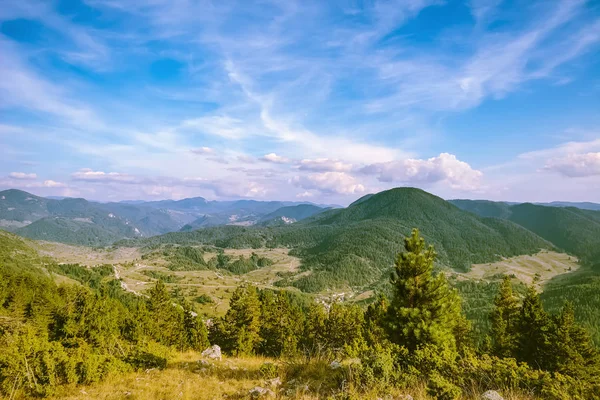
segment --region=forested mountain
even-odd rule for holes
[[[496,202],[484,200],[464,200],[459,199],[455,200],[449,200],[450,203],[462,209],[476,214],[483,217],[488,217],[507,218],[510,214],[510,205],[503,202]]]
[[[39,197],[23,191],[12,189],[0,192],[0,228],[4,229],[35,239],[93,246],[105,246],[124,238],[147,237],[181,230],[186,231],[208,226],[223,225],[251,225],[257,223],[262,217],[283,207],[291,207],[305,203],[245,200],[235,201],[208,201],[200,197],[175,201],[171,200],[152,202],[121,202],[101,203],[88,201],[84,199],[68,198],[55,199]],[[307,205],[311,207],[321,208],[313,205]]]
[[[452,203],[464,210],[483,216],[492,216],[509,220],[518,224],[552,243],[558,248],[585,259],[594,260],[600,260],[600,211],[589,210],[572,207],[552,207],[528,203],[511,205],[500,202],[477,201],[467,200],[453,200]]]
[[[568,202],[554,201],[556,202],[542,203],[535,203],[535,204],[544,206],[559,207],[573,207],[581,209],[586,210],[600,211],[600,203],[584,202]]]
[[[299,204],[301,205],[289,206],[280,208],[275,211],[264,216],[257,223],[264,225],[289,224],[309,218],[326,210],[327,209],[310,204]]]
[[[148,246],[167,243],[192,244],[207,244],[233,248],[290,247],[303,260],[303,268],[312,273],[287,283],[307,291],[319,291],[329,287],[337,287],[345,285],[362,286],[385,280],[394,257],[402,245],[402,238],[415,227],[419,228],[425,238],[435,245],[442,265],[459,270],[467,270],[471,264],[495,260],[500,257],[534,253],[543,248],[553,248],[552,244],[512,222],[493,218],[483,218],[461,210],[440,198],[418,189],[408,188],[397,188],[373,195],[344,209],[328,210],[291,225],[275,227],[213,227],[185,233],[174,233],[125,243],[129,245]]]

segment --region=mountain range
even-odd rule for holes
[[[346,208],[325,210],[293,224],[281,226],[217,226],[186,232],[173,233],[118,243],[124,246],[155,246],[163,244],[202,244],[234,248],[287,247],[302,260],[302,268],[309,273],[282,283],[308,291],[319,291],[331,287],[349,285],[354,287],[374,284],[386,280],[395,255],[403,248],[403,239],[414,227],[419,228],[424,238],[435,246],[440,266],[460,271],[467,271],[472,264],[490,262],[505,257],[535,253],[542,249],[567,251],[581,257],[592,257],[594,249],[600,248],[599,236],[595,234],[600,213],[595,211],[524,204],[511,205],[503,203],[464,200],[458,201],[447,201],[419,189],[409,188],[396,188],[361,198]],[[572,230],[580,225],[585,231],[585,239],[572,238]],[[541,211],[543,215],[528,214],[528,208]],[[548,221],[548,227],[535,222],[540,219]]]
[[[269,223],[272,218],[274,223],[292,223],[325,209],[325,207],[306,203],[291,202],[246,200],[232,201],[209,201],[200,197],[183,199],[146,202],[140,201],[101,203],[78,198],[44,198],[19,190],[11,189],[0,192],[0,228],[34,239],[94,246],[105,246],[125,238],[147,237],[182,230],[191,230],[207,226],[222,225],[252,225],[260,222],[264,224]],[[283,208],[277,215],[267,216]],[[306,214],[307,205],[312,211]]]

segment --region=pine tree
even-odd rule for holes
[[[230,301],[230,307],[225,316],[216,323],[211,333],[211,341],[221,346],[224,351],[236,355],[247,355],[254,354],[258,349],[260,341],[260,323],[261,305],[256,288],[250,285],[238,287],[234,292]]]
[[[330,351],[337,353],[343,351],[348,355],[355,356],[366,344],[363,336],[364,314],[361,308],[356,305],[345,305],[336,302],[331,305],[325,323],[325,337],[327,346]]]
[[[183,305],[183,326],[185,333],[185,348],[190,348],[194,350],[201,351],[208,347],[210,344],[208,340],[208,335],[206,327],[202,319],[193,312],[191,305],[188,301],[185,301]]]
[[[365,322],[364,332],[366,341],[370,346],[374,346],[375,344],[384,342],[387,337],[384,327],[385,319],[389,305],[388,299],[383,295],[379,295],[376,301],[368,306],[364,316]]]
[[[552,328],[552,322],[550,317],[543,308],[539,295],[533,285],[529,287],[519,312],[518,330],[519,334],[518,341],[518,349],[517,353],[518,359],[527,363],[533,368],[548,369],[550,365],[551,355],[552,349],[550,349]]]
[[[600,375],[600,361],[598,351],[594,346],[587,331],[580,326],[575,321],[574,309],[572,302],[567,302],[563,307],[560,313],[555,319],[555,331],[553,336],[551,345],[552,351],[551,369],[567,375],[578,377],[591,377]]]
[[[405,346],[410,350],[414,350],[426,344],[430,344],[442,348],[456,349],[455,330],[457,322],[461,317],[461,306],[460,299],[454,290],[449,287],[445,276],[441,273],[434,275],[433,270],[436,254],[432,246],[426,248],[424,239],[420,237],[418,229],[414,229],[410,237],[405,238],[405,252],[400,253],[397,257],[391,282],[394,287],[394,296],[388,309],[386,324],[390,340],[394,343]]]
[[[291,356],[297,353],[298,346],[298,342],[302,332],[304,320],[304,316],[301,310],[297,307],[291,304],[288,293],[284,291],[280,291],[275,293],[269,290],[263,290],[260,295],[261,305],[261,323],[260,334],[261,338],[260,351],[261,354],[273,357],[280,356]]]
[[[301,341],[301,345],[304,351],[310,354],[318,354],[324,352],[327,346],[325,332],[325,326],[327,319],[327,311],[323,305],[316,303],[312,303],[309,308],[307,313],[304,334]]]
[[[491,328],[492,353],[499,357],[514,357],[518,344],[517,327],[519,308],[517,297],[513,293],[510,276],[505,276],[501,285],[498,293],[494,301],[494,308],[490,316],[492,325]]]
[[[150,327],[150,333],[153,338],[163,344],[168,345],[181,345],[183,337],[182,327],[183,319],[183,311],[173,303],[170,295],[164,283],[159,279],[149,293],[148,310],[151,314]]]

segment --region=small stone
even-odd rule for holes
[[[277,387],[281,385],[282,383],[281,379],[278,377],[271,379],[266,381],[267,384],[273,387]]]
[[[249,393],[252,398],[270,397],[274,397],[275,393],[269,389],[257,386],[250,390]]]
[[[221,348],[217,345],[213,345],[205,350],[201,353],[202,357],[213,359],[221,360],[222,359]]]
[[[337,369],[342,367],[342,364],[340,362],[336,361],[332,361],[330,365],[330,368],[333,369]]]
[[[504,399],[498,392],[491,390],[489,390],[482,394],[481,399],[484,400],[504,400]]]

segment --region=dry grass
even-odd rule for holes
[[[531,284],[535,281],[540,287],[546,282],[555,276],[577,270],[579,267],[577,258],[567,254],[548,251],[544,250],[532,256],[526,255],[508,258],[502,260],[494,263],[478,264],[474,264],[468,273],[456,274],[462,278],[480,280],[492,280],[499,274],[509,275],[513,274],[525,284]]]
[[[250,399],[250,390],[257,386],[273,390],[279,399],[312,400],[331,398],[330,392],[320,389],[327,385],[328,377],[332,372],[327,363],[317,363],[306,365],[306,370],[294,376],[297,383],[286,382],[285,373],[281,374],[284,384],[278,388],[271,385],[261,372],[259,367],[266,362],[275,362],[270,359],[261,357],[239,358],[225,358],[221,361],[203,361],[198,353],[190,352],[179,355],[169,363],[165,370],[151,370],[114,376],[101,383],[88,386],[74,386],[62,388],[53,399],[81,400],[86,399],[102,399],[107,400],[126,399],[130,400],[187,399],[201,400],[224,399]],[[432,400],[423,385],[418,385],[407,390],[390,389],[383,393],[373,390],[359,393],[348,387],[343,390],[344,396],[334,398],[371,399],[403,399],[406,394],[410,394],[414,400]],[[515,393],[503,392],[505,400],[534,400],[534,398]],[[471,396],[465,396],[462,400],[479,400],[480,392],[476,392]]]
[[[136,248],[119,248],[115,249],[107,248],[94,248],[82,246],[70,245],[61,243],[42,241],[30,241],[34,248],[43,256],[49,256],[62,263],[68,263],[72,264],[77,263],[88,266],[94,266],[104,264],[117,264],[131,262],[141,257],[141,252]]]
[[[181,290],[185,297],[192,301],[200,295],[208,295],[214,302],[196,306],[198,312],[212,317],[224,315],[228,308],[230,299],[233,292],[237,287],[245,283],[250,283],[260,288],[274,288],[274,283],[282,278],[277,273],[298,273],[300,262],[298,258],[290,256],[287,249],[279,248],[275,249],[225,249],[224,253],[234,258],[241,256],[248,257],[254,252],[260,256],[269,258],[273,261],[272,265],[241,275],[234,275],[224,271],[207,270],[195,271],[171,271],[166,268],[166,261],[161,258],[136,262],[132,267],[128,265],[122,265],[118,267],[122,278],[129,288],[141,294],[152,287],[154,281],[142,272],[152,270],[175,276],[179,279],[176,283],[167,283],[166,285],[172,288],[177,287]],[[215,253],[205,253],[205,259],[209,259],[217,255]]]

